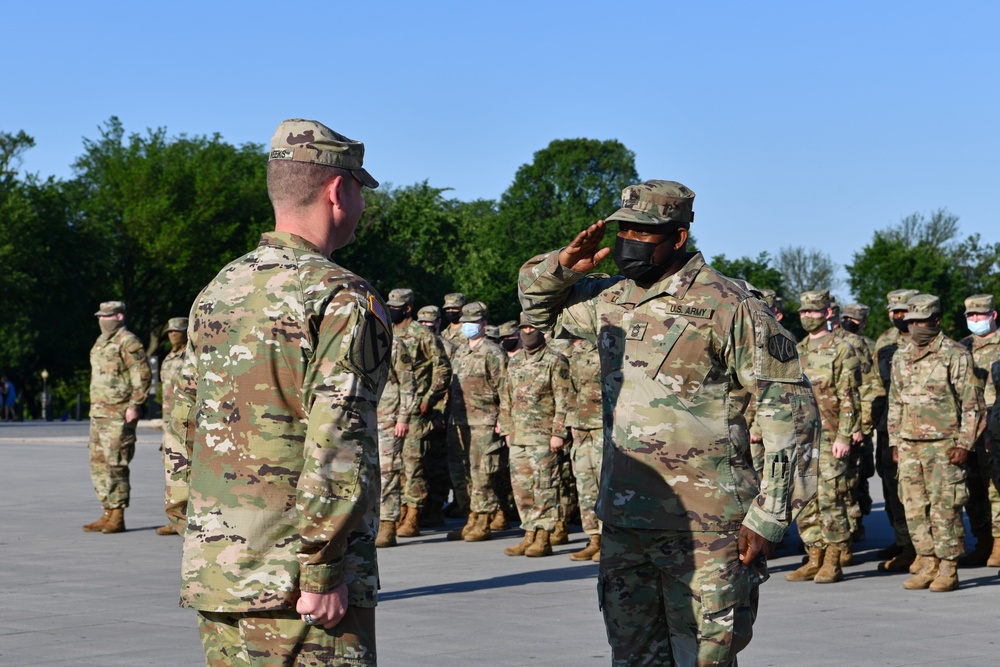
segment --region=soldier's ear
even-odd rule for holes
[[[678,227],[677,234],[677,240],[674,245],[674,250],[681,250],[685,248],[689,237],[689,232],[687,228],[683,227]]]

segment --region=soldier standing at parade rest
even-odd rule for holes
[[[808,334],[798,345],[798,352],[804,372],[811,384],[822,419],[822,438],[819,449],[819,483],[817,495],[804,509],[797,520],[800,535],[807,549],[808,560],[803,566],[785,576],[788,581],[814,581],[818,583],[835,583],[843,580],[841,554],[850,548],[851,533],[848,515],[850,496],[848,469],[852,445],[859,446],[861,442],[861,415],[858,389],[861,379],[860,362],[853,347],[833,334],[826,325],[833,314],[829,291],[823,290],[803,293],[800,297],[800,322]]]
[[[144,348],[140,340],[125,328],[126,305],[120,301],[102,302],[97,314],[101,333],[90,352],[91,373],[90,394],[90,434],[89,447],[92,484],[104,511],[99,519],[82,527],[85,532],[117,533],[125,531],[124,511],[129,505],[131,487],[129,465],[135,453],[136,426],[149,392],[152,376]]]
[[[893,456],[893,451],[889,444],[887,421],[887,398],[876,398],[873,404],[873,418],[876,428],[876,448],[875,459],[876,471],[881,477],[885,510],[894,534],[894,543],[878,551],[878,557],[886,560],[878,565],[879,571],[906,572],[911,567],[916,555],[909,533],[906,518],[899,491],[898,467]],[[908,344],[910,339],[907,325],[904,318],[907,310],[907,301],[919,293],[915,289],[899,289],[887,293],[887,306],[892,326],[881,334],[876,341],[875,359],[883,386],[887,396],[890,389],[892,359],[897,351]]]
[[[528,321],[559,336],[565,331],[596,344],[600,355],[604,412],[604,453],[596,514],[603,522],[599,593],[615,667],[656,664],[730,666],[750,640],[760,585],[767,577],[764,555],[784,535],[792,518],[815,495],[819,419],[814,399],[797,357],[795,345],[762,302],[706,265],[700,253],[686,253],[694,192],[674,181],[649,181],[623,190],[622,207],[607,219],[618,224],[614,255],[623,276],[600,278],[585,275],[613,251],[600,247],[607,225],[602,219],[579,234],[565,248],[532,258],[521,268],[518,293]],[[765,451],[764,476],[759,485],[748,460],[749,439],[743,413],[748,391],[756,397]]]
[[[982,392],[975,377],[972,357],[968,350],[942,333],[940,326],[940,302],[937,296],[920,294],[909,299],[906,317],[911,340],[893,356],[887,422],[893,455],[898,464],[900,493],[910,534],[917,556],[914,576],[904,581],[903,587],[909,590],[929,589],[935,592],[953,591],[958,588],[957,561],[964,552],[964,529],[960,511],[968,498],[965,462],[982,428]]]
[[[169,426],[174,438],[190,447],[190,497],[183,549],[181,605],[196,609],[208,667],[256,664],[280,666],[332,664],[376,666],[375,621],[378,581],[375,542],[378,519],[377,403],[386,380],[392,334],[383,300],[367,282],[330,260],[333,252],[351,243],[365,204],[361,188],[379,185],[363,167],[364,146],[314,120],[290,119],[281,123],[271,140],[267,184],[276,219],[276,231],[263,234],[258,247],[227,265],[201,292],[190,311],[189,344]]]
[[[165,476],[165,510],[168,522],[154,531],[159,535],[183,534],[185,519],[186,505],[188,500],[187,463],[190,458],[190,451],[185,457],[172,461],[168,456],[169,448],[163,446],[163,460]],[[168,420],[173,404],[173,395],[180,378],[186,352],[188,317],[177,317],[169,320],[165,331],[171,344],[171,350],[160,365],[160,375],[162,390],[162,413],[164,421]],[[171,480],[174,475],[183,476],[183,484],[173,485]],[[175,470],[175,464],[183,465],[185,470]],[[166,427],[163,438],[167,438]]]
[[[968,462],[968,476],[969,498],[966,507],[972,531],[978,540],[975,549],[960,560],[961,565],[1000,567],[1000,493],[998,489],[1000,474],[1000,447],[993,448],[989,430],[985,429],[977,440]],[[977,378],[983,387],[987,424],[991,420],[1000,382],[1000,337],[997,333],[996,315],[993,294],[980,294],[965,299],[966,324],[972,334],[960,341],[972,354]]]

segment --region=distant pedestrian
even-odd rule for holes
[[[14,406],[16,402],[16,392],[14,386],[5,375],[0,378],[0,408],[2,408],[2,417],[5,422],[15,421],[15,417]]]

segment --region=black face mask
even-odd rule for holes
[[[860,324],[854,320],[843,318],[841,321],[841,325],[843,329],[851,333],[857,334],[860,330]]]
[[[508,352],[514,351],[516,349],[518,342],[517,338],[512,337],[510,338],[503,338],[500,340],[500,344],[503,349]]]
[[[406,308],[392,307],[388,307],[390,318],[393,324],[398,324],[402,322],[406,317]]]
[[[461,309],[452,311],[450,310],[443,310],[443,318],[447,323],[452,324],[457,324],[461,315]]]
[[[670,254],[662,264],[656,264],[653,260],[653,256],[659,244],[622,238],[617,235],[614,250],[614,259],[622,275],[639,283],[646,284],[654,283],[662,277],[667,267],[671,265],[676,257],[677,251],[671,250]],[[671,235],[661,243],[668,243],[673,239]]]
[[[522,331],[520,335],[521,341],[525,348],[530,351],[534,351],[544,345],[544,336],[542,332],[537,330],[530,332]]]
[[[906,333],[908,332],[908,322],[901,318],[893,318],[892,323],[895,328],[901,332]]]

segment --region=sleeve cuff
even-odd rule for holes
[[[787,532],[788,525],[775,516],[768,513],[763,510],[754,502],[743,521],[743,525],[760,535],[772,543],[776,543],[781,541]]]
[[[326,593],[338,587],[344,580],[344,562],[342,558],[331,564],[302,564],[299,576],[299,586],[302,591],[313,593]]]

